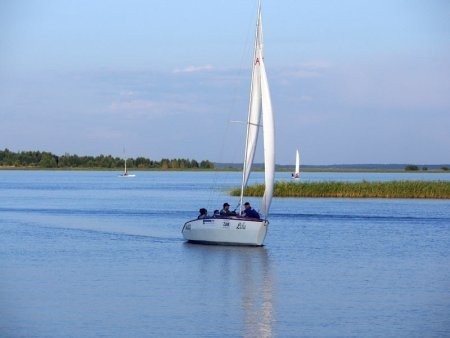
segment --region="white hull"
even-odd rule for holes
[[[266,220],[261,220],[241,218],[215,218],[197,219],[186,222],[182,230],[183,238],[189,241],[210,244],[233,245],[262,246],[267,232],[269,222]]]
[[[123,175],[119,175],[119,177],[124,177],[125,178],[130,177],[134,177],[137,175],[133,174],[121,174]]]

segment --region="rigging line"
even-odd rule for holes
[[[254,45],[253,41],[254,33],[254,24],[250,24],[251,21],[246,21],[250,23],[247,28],[247,34],[245,34],[244,44],[242,50],[239,63],[239,71],[235,77],[231,102],[227,111],[227,117],[225,121],[230,121],[231,114],[237,111],[242,111],[242,116],[245,112],[245,109],[235,108],[237,107],[238,99],[242,90],[243,76],[243,69],[248,69],[249,65],[249,60],[251,60],[250,65],[253,65],[253,58],[249,57],[249,55],[253,55],[253,49]],[[213,176],[212,188],[210,191],[207,203],[208,207],[212,205],[213,201],[217,204],[219,198],[217,192],[219,172],[216,170]],[[218,156],[219,162],[223,162],[225,150],[225,146],[227,143],[227,137],[222,137],[222,141],[219,147]],[[242,159],[242,149],[236,150],[232,148],[231,152],[226,153],[226,155],[234,155],[231,162],[235,161],[237,155],[239,155],[239,159],[236,163],[241,163]],[[230,135],[230,122],[226,122],[220,126],[225,128],[222,131],[222,135]],[[242,141],[238,144],[242,147]],[[243,136],[242,140],[245,140]]]
[[[235,123],[248,124],[256,126],[261,127],[264,125],[250,122],[240,121],[230,121],[230,123]]]

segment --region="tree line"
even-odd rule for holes
[[[427,171],[428,169],[428,167],[424,166],[421,168],[419,168],[419,166],[410,164],[405,167],[405,171],[420,171],[418,170]],[[449,171],[449,168],[446,166],[442,166],[440,169],[444,171]]]
[[[63,168],[67,169],[74,168],[103,168],[114,169],[123,168],[125,164],[125,159],[118,157],[114,157],[110,155],[88,156],[81,156],[66,153],[61,156],[55,155],[50,152],[40,151],[29,151],[13,152],[7,149],[0,150],[0,166],[41,168]],[[136,169],[214,169],[214,163],[207,160],[199,162],[195,160],[183,159],[164,159],[157,161],[142,157],[127,158],[127,168]]]

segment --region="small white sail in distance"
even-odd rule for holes
[[[299,151],[297,148],[296,152],[295,169],[294,173],[292,174],[292,178],[296,178],[295,179],[300,177],[300,158]]]

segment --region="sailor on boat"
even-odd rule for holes
[[[207,213],[207,209],[203,208],[202,208],[198,210],[200,211],[199,212],[198,219],[204,219],[208,217]]]
[[[245,209],[242,212],[242,216],[250,218],[253,218],[260,219],[260,216],[258,212],[252,208],[249,202],[246,202],[244,205]]]
[[[220,215],[223,216],[236,216],[236,212],[234,211],[230,211],[229,209],[230,205],[228,203],[224,203],[223,205],[223,209],[220,211]]]

